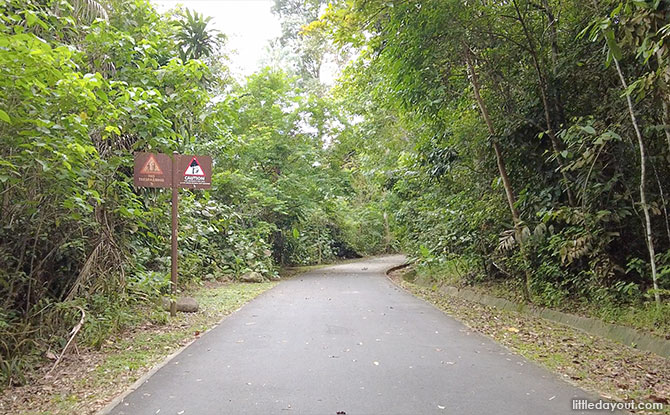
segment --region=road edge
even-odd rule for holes
[[[186,344],[168,356],[162,361],[155,365],[138,379],[130,386],[101,409],[95,415],[108,415],[120,404],[124,401],[126,397],[143,385],[148,379],[161,369],[167,365],[175,358],[191,345],[199,339],[197,338],[191,340]],[[201,337],[221,324],[224,320],[233,315],[250,303],[247,302],[232,312],[224,317],[201,334]],[[383,271],[384,274],[387,278],[389,273],[396,269],[400,269],[409,266],[409,262],[393,266]],[[371,258],[380,258],[388,255],[375,255],[377,256],[362,258],[357,258],[350,262],[355,262],[359,260],[365,260]],[[333,266],[342,265],[338,263],[324,265],[318,268],[320,270]],[[307,270],[290,276],[290,278],[312,271],[313,270]],[[252,301],[260,297],[275,288],[276,286],[256,297]]]
[[[262,296],[266,293],[274,289],[278,284],[263,292],[239,307],[232,312],[224,316],[217,322],[200,334],[199,338],[194,338],[171,354],[166,357],[160,362],[155,365],[134,382],[122,392],[116,396],[106,405],[95,413],[97,415],[108,415],[120,404],[124,401],[126,397],[143,385],[153,375],[168,364],[190,346],[212,330],[219,326],[225,320],[239,311],[252,301]]]

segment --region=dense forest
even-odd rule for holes
[[[153,303],[169,290],[170,191],[132,186],[134,152],[209,154],[215,159],[211,191],[181,191],[179,236],[181,284],[258,272],[272,280],[282,265],[309,264],[402,250],[414,259],[418,273],[453,284],[490,285],[536,305],[572,308],[651,329],[670,328],[670,222],[667,203],[670,196],[670,51],[664,41],[670,33],[670,6],[666,1],[438,0],[417,1],[345,0],[276,0],[273,11],[282,21],[282,34],[268,51],[268,66],[241,80],[232,73],[225,35],[212,29],[207,17],[181,7],[161,15],[147,0],[0,0],[0,378],[6,383],[22,383],[22,373],[49,348],[61,349],[84,309],[87,317],[78,340],[94,348],[127,325],[134,306]],[[341,66],[341,77],[332,87],[319,79],[327,61]]]
[[[670,269],[670,229],[667,204],[670,179],[670,131],[667,124],[670,71],[668,46],[664,43],[669,32],[669,3],[660,1],[559,2],[514,0],[503,2],[475,1],[433,1],[411,2],[354,1],[331,5],[320,21],[307,29],[327,32],[341,50],[356,50],[358,58],[345,70],[339,87],[344,95],[362,97],[360,114],[378,125],[355,145],[376,149],[400,147],[395,158],[363,164],[364,170],[385,168],[386,176],[380,185],[394,196],[395,232],[405,250],[417,256],[426,273],[450,276],[468,285],[493,279],[525,300],[544,305],[564,306],[574,300],[610,317],[646,320],[651,326],[666,327],[670,314],[667,304]]]

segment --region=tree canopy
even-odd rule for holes
[[[275,0],[274,12],[282,22],[282,36],[274,42],[293,57],[237,81],[231,76],[224,34],[212,29],[209,18],[186,8],[159,14],[147,0],[0,0],[0,335],[0,378],[7,384],[21,384],[24,371],[45,350],[62,343],[83,308],[91,317],[80,335],[88,345],[98,346],[130,321],[132,308],[169,293],[169,191],[133,187],[132,163],[135,152],[211,154],[215,163],[211,191],[180,193],[180,268],[190,270],[182,285],[215,278],[237,278],[250,270],[275,279],[280,267],[397,251],[407,252],[425,275],[456,284],[493,284],[535,304],[558,307],[580,304],[596,315],[639,312],[652,329],[670,327],[670,222],[667,203],[670,192],[669,63],[667,44],[669,5],[659,1],[562,2],[555,0],[298,1]],[[328,59],[350,58],[332,89],[319,80],[322,64]]]

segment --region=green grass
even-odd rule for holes
[[[256,284],[235,283],[213,286],[203,286],[190,293],[199,303],[199,311],[195,313],[179,313],[172,319],[167,312],[155,310],[138,310],[144,317],[137,320],[148,323],[130,329],[113,341],[107,342],[100,351],[105,355],[97,367],[75,382],[75,391],[68,393],[55,393],[50,397],[49,407],[53,408],[53,413],[77,413],[89,407],[91,401],[99,399],[109,400],[128,387],[151,368],[196,337],[196,333],[202,333],[217,323],[225,316],[233,312],[257,296],[276,285],[276,281]],[[42,413],[30,410],[19,413],[28,414]]]
[[[654,302],[638,302],[631,304],[624,304],[608,298],[598,301],[568,297],[560,301],[558,305],[553,306],[544,302],[540,296],[534,295],[534,303],[543,307],[587,317],[597,318],[609,323],[625,326],[658,335],[664,337],[670,330],[670,303],[663,304],[659,309]],[[462,271],[464,265],[463,261],[452,260],[438,265],[420,267],[410,270],[411,276],[405,280],[427,286],[442,284],[459,287],[465,286],[480,293],[517,302],[523,301],[519,280],[508,279],[486,280],[468,279]]]
[[[119,351],[109,355],[105,360],[103,364],[97,367],[93,375],[87,379],[82,379],[82,383],[88,384],[94,386],[101,386],[109,383],[123,374],[136,371],[151,366],[159,361],[167,355],[165,351],[174,349],[190,334],[183,331],[176,331],[159,334],[149,333],[141,333],[128,340],[123,340],[118,343]]]
[[[64,408],[70,407],[75,404],[79,402],[79,400],[77,396],[73,394],[62,394],[56,396],[55,399],[56,404],[61,407]]]
[[[630,306],[611,304],[588,308],[589,313],[605,321],[645,330],[663,336],[670,332],[670,303],[666,303],[659,307],[653,302],[646,303]],[[587,308],[586,305],[582,308]]]
[[[118,377],[122,373],[150,367],[167,356],[186,341],[192,339],[196,331],[202,333],[220,320],[220,318],[234,311],[263,292],[273,287],[276,283],[247,284],[241,283],[232,283],[213,288],[202,288],[192,294],[199,304],[199,312],[194,314],[179,314],[172,320],[166,320],[166,326],[170,331],[159,333],[151,332],[138,334],[128,339],[123,339],[116,345],[120,350],[109,355],[103,364],[96,369],[92,381],[95,386],[107,383]],[[158,312],[167,317],[168,312]]]

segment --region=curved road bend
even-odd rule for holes
[[[573,397],[593,397],[481,335],[472,332],[460,323],[423,301],[399,289],[385,277],[385,270],[404,261],[403,256],[388,256],[324,268],[284,281],[221,322],[218,326],[188,347],[110,411],[115,415],[327,414],[522,414],[577,414],[571,408]]]

